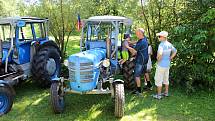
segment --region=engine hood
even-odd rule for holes
[[[93,62],[94,66],[95,66],[100,63],[101,60],[105,59],[106,55],[106,49],[98,48],[94,48],[96,49],[93,49],[85,51],[75,54],[74,54],[70,56],[69,57],[68,61],[71,62],[75,62],[73,63],[77,62],[77,58],[79,58],[80,63],[82,63]]]
[[[100,74],[99,67],[100,62],[105,59],[106,55],[106,49],[99,48],[95,48],[95,49],[88,50],[86,51],[71,55],[68,60],[69,64],[68,69],[69,67],[69,75],[70,85],[71,89],[76,91],[83,92],[89,91],[93,90],[96,86],[98,81],[99,75]]]

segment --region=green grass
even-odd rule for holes
[[[184,93],[185,91],[179,88],[175,88],[171,87],[171,95],[170,97],[159,100],[152,99],[151,95],[154,91],[148,92],[144,92],[142,97],[138,97],[131,94],[130,95],[130,91],[126,91],[126,97],[125,116],[120,119],[114,118],[114,105],[109,95],[87,95],[67,94],[65,98],[66,107],[64,113],[60,114],[54,114],[51,108],[50,104],[50,100],[49,89],[41,89],[36,87],[31,81],[28,81],[15,88],[17,93],[13,107],[11,111],[7,114],[0,118],[1,121],[61,121],[66,121],[70,120],[81,121],[85,120],[106,121],[114,120],[131,121],[153,120],[166,121],[178,120],[183,121],[192,120],[196,121],[215,120],[214,116],[215,112],[215,93],[209,93],[200,91],[196,93],[189,96]],[[78,42],[75,38],[74,42],[70,42],[68,50],[68,54],[74,53],[79,51]]]
[[[114,110],[114,106],[112,101],[109,95],[85,95],[69,94],[65,96],[66,102],[66,106],[65,110],[63,114],[57,114],[57,115],[53,113],[50,104],[50,97],[48,89],[44,90],[36,87],[30,82],[27,82],[15,88],[17,93],[14,105],[11,111],[6,115],[0,118],[1,121],[11,121],[15,120],[30,121],[61,121],[74,120],[78,121],[87,120],[100,120],[104,121],[115,120],[129,121],[134,120],[136,121],[141,120],[159,120],[163,121],[170,120],[182,120],[180,121],[191,120],[201,121],[210,120],[215,120],[214,116],[215,110],[214,111],[215,99],[215,94],[209,94],[205,92],[199,92],[191,96],[187,96],[184,92],[177,88],[171,89],[171,97],[165,98],[161,100],[154,100],[150,95],[154,92],[145,92],[142,97],[138,97],[133,95],[128,91],[126,91],[126,99],[125,116],[121,119],[115,118],[113,114]]]

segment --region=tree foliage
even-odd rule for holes
[[[70,36],[78,33],[76,30],[77,18],[77,14],[80,14],[82,19],[97,15],[114,15],[125,16],[133,20],[133,30],[138,27],[143,27],[146,31],[146,35],[149,39],[150,44],[152,44],[155,54],[159,43],[156,36],[156,33],[162,30],[168,31],[170,35],[169,39],[176,47],[178,51],[177,58],[172,63],[171,75],[172,79],[181,84],[186,86],[189,91],[194,91],[196,87],[208,87],[210,90],[215,88],[215,0],[32,0],[26,0],[24,2],[19,0],[18,4],[15,2],[18,6],[19,14],[25,16],[29,16],[48,17],[50,20],[50,33],[58,44],[61,49],[63,57],[65,54],[67,44],[66,43]],[[16,13],[8,9],[9,5],[2,0],[0,0],[0,11],[1,16],[12,15],[11,13]],[[8,0],[13,1],[15,0]]]

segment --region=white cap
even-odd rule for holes
[[[143,28],[139,28],[136,30],[138,30],[144,34],[145,30]]]
[[[166,36],[168,36],[168,32],[166,31],[162,31],[156,34],[156,36],[168,37]]]

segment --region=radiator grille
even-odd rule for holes
[[[77,79],[81,79],[79,81],[83,83],[85,83],[93,81],[93,76],[94,78],[93,71],[94,67],[93,62],[81,63],[80,64],[78,63],[70,62],[69,65],[69,79],[74,82],[77,81],[79,80]]]

